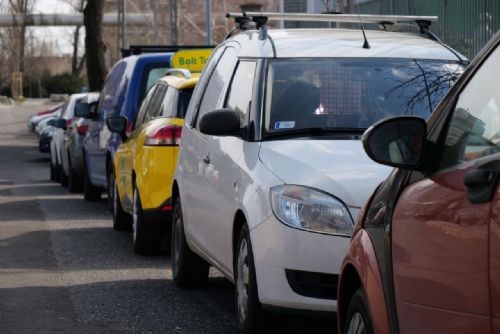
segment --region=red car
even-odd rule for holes
[[[420,118],[409,116],[383,120],[367,130],[363,137],[364,149],[374,161],[398,168],[379,186],[365,207],[353,235],[351,245],[342,265],[338,291],[338,311],[339,333],[500,333],[500,188],[498,184],[500,173],[500,46],[500,32],[492,40],[475,59],[429,119],[427,124]]]

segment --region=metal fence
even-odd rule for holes
[[[435,33],[446,43],[462,53],[470,59],[474,57],[488,41],[500,28],[500,0],[369,0],[359,4],[359,9],[360,13],[375,14],[426,15],[435,15],[439,17],[438,22],[432,24],[431,30]]]

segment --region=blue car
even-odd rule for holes
[[[99,104],[95,112],[87,116],[91,119],[83,146],[84,164],[83,179],[83,189],[85,201],[95,201],[100,199],[102,192],[110,189],[108,185],[114,181],[112,165],[114,154],[121,141],[120,136],[109,131],[106,125],[106,118],[110,115],[118,115],[126,117],[128,121],[128,131],[132,131],[140,105],[148,90],[153,86],[157,79],[163,76],[170,66],[170,60],[172,53],[164,53],[160,54],[134,55],[123,58],[114,65],[109,73],[100,96]],[[112,203],[112,191],[108,191],[108,200]]]

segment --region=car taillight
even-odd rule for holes
[[[129,122],[127,122],[127,126],[125,131],[126,133],[127,134],[131,133],[133,130],[133,123]]]
[[[77,127],[77,133],[82,136],[86,134],[88,130],[88,125],[80,125],[78,126]]]
[[[182,127],[173,125],[168,125],[157,129],[146,137],[144,144],[146,146],[178,146],[180,142],[182,131]]]
[[[69,128],[71,126],[73,119],[70,119],[66,120],[66,128]]]

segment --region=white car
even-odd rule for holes
[[[363,36],[360,30],[327,29],[261,30],[241,31],[215,48],[194,92],[187,112],[173,184],[172,268],[175,282],[184,287],[207,281],[209,265],[214,266],[235,284],[239,329],[243,332],[257,332],[265,310],[288,309],[311,311],[336,311],[337,282],[340,267],[349,244],[353,227],[361,208],[378,184],[387,177],[391,169],[373,162],[364,152],[360,139],[365,129],[380,119],[391,116],[416,115],[426,118],[462,72],[466,61],[464,57],[436,40],[427,32],[421,34],[366,31],[371,48],[363,48]]]
[[[73,122],[75,105],[77,101],[89,95],[91,93],[78,93],[70,96],[68,101],[63,105],[61,114],[59,118],[55,120],[56,122],[55,128],[53,132],[50,145],[51,159],[50,165],[51,175],[55,181],[60,181],[62,186],[67,186],[67,182],[62,165],[62,155],[61,150],[63,146],[64,137],[66,128]]]

